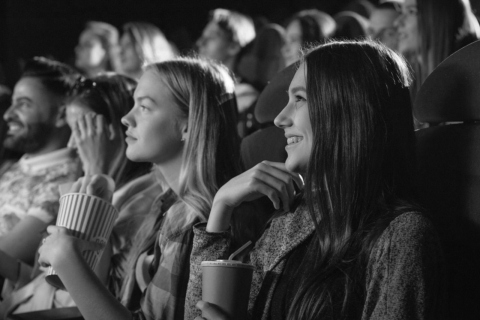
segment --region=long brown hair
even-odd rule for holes
[[[306,67],[307,99],[313,134],[313,145],[305,181],[305,200],[317,232],[308,250],[316,257],[312,272],[302,278],[300,287],[289,310],[289,319],[354,319],[361,315],[365,293],[364,282],[368,257],[375,242],[393,217],[414,207],[410,203],[414,196],[412,188],[414,161],[413,153],[414,131],[408,89],[410,77],[405,61],[391,50],[378,43],[369,41],[349,42],[331,42],[313,49],[306,54],[300,67]]]

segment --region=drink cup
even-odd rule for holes
[[[112,231],[115,220],[118,214],[116,209],[108,202],[98,197],[81,193],[69,193],[64,195],[60,199],[60,206],[58,215],[56,225],[69,229],[72,235],[83,240],[101,243],[105,245]],[[95,270],[96,265],[102,254],[103,249],[96,251],[84,251],[83,256],[90,267]],[[65,289],[64,285],[52,267],[49,267],[47,272],[46,281],[57,288]]]
[[[221,309],[231,319],[247,319],[247,313],[250,289],[254,267],[252,265],[233,260],[218,260],[214,261],[204,261],[201,263],[202,269],[202,300],[215,305]]]

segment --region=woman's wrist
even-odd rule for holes
[[[60,247],[56,248],[55,252],[52,258],[53,258],[51,262],[51,266],[58,271],[69,267],[73,261],[74,264],[78,259],[81,254],[79,249],[74,243],[73,239],[66,239]]]
[[[222,201],[215,201],[214,199],[211,212],[208,221],[206,228],[206,232],[221,232],[226,231],[229,227],[232,213],[234,209],[228,206]]]

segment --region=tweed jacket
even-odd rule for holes
[[[437,235],[430,221],[418,213],[404,213],[394,219],[382,234],[371,252],[366,277],[366,294],[362,320],[373,319],[442,319],[445,293],[444,280],[444,262]],[[314,227],[306,207],[299,207],[296,211],[276,218],[257,243],[246,260],[254,266],[254,271],[249,302],[249,315],[251,319],[269,319],[271,300],[280,276],[284,270],[287,255],[314,233]],[[201,313],[194,306],[201,298],[201,262],[228,258],[231,235],[228,231],[220,233],[206,233],[204,223],[194,227],[195,234],[191,260],[191,271],[186,300],[185,319],[193,319]]]

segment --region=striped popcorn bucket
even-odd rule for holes
[[[98,197],[90,195],[77,193],[68,193],[60,198],[60,206],[58,215],[56,225],[69,229],[72,235],[83,240],[101,243],[105,245],[109,238],[118,214],[116,209],[108,202]],[[96,251],[84,251],[83,256],[90,267],[94,270],[98,261],[102,255],[103,249]],[[66,289],[53,268],[49,267],[46,278],[47,283],[61,289]]]

